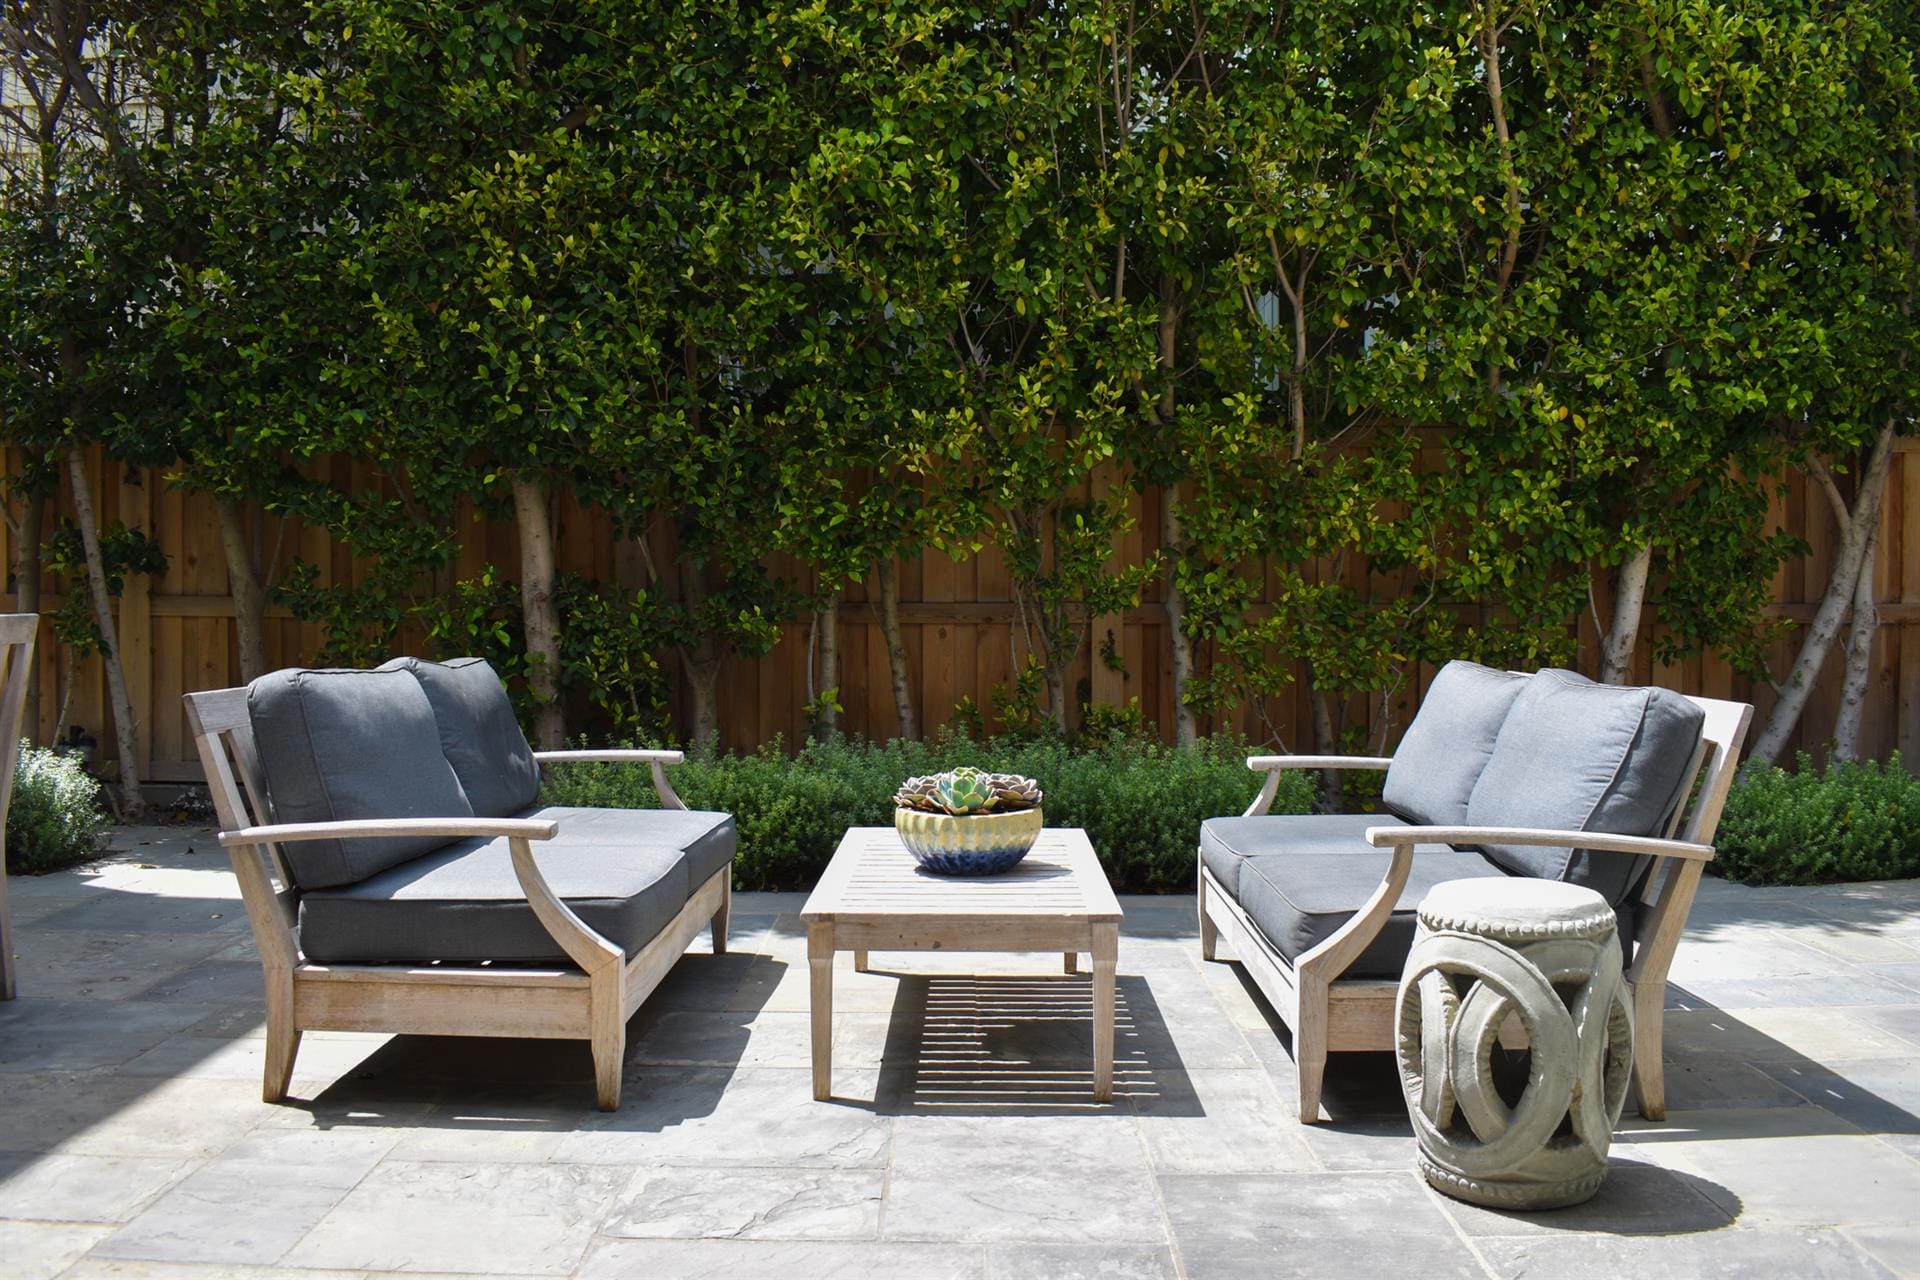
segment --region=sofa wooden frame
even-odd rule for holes
[[[262,1097],[274,1103],[285,1098],[302,1032],[321,1029],[414,1034],[579,1039],[590,1042],[599,1107],[611,1111],[619,1106],[627,1020],[667,974],[702,928],[711,927],[714,953],[725,953],[731,894],[731,864],[706,879],[662,932],[632,957],[581,920],[551,889],[531,854],[531,842],[553,838],[560,824],[547,820],[465,818],[382,820],[266,825],[257,821],[262,787],[244,687],[184,695],[188,718],[241,891],[265,976],[267,1042]],[[362,838],[401,835],[508,838],[515,873],[532,911],[576,967],[485,967],[318,964],[302,958],[295,928],[296,895],[277,846],[302,840]],[[677,750],[568,750],[533,753],[542,765],[561,762],[618,761],[647,763],[663,808],[685,809],[663,770],[683,759]]]
[[[21,728],[38,629],[37,613],[0,615],[0,669],[5,670],[0,682],[0,1000],[13,1000],[17,992],[5,854],[5,830],[21,739]]]
[[[1668,822],[1665,838],[1616,836],[1589,832],[1481,827],[1373,827],[1365,832],[1371,845],[1392,850],[1391,862],[1379,886],[1350,921],[1292,962],[1282,956],[1202,863],[1199,869],[1198,916],[1203,958],[1213,960],[1222,935],[1292,1033],[1301,1123],[1317,1123],[1327,1054],[1331,1051],[1391,1051],[1394,1047],[1397,981],[1340,977],[1382,930],[1408,880],[1415,844],[1471,845],[1489,843],[1570,847],[1650,856],[1655,860],[1642,881],[1647,908],[1626,979],[1632,995],[1636,1024],[1634,1078],[1640,1111],[1648,1120],[1664,1120],[1663,1016],[1666,979],[1705,864],[1714,857],[1713,840],[1732,783],[1753,710],[1748,704],[1692,697],[1705,714],[1701,740],[1688,771],[1690,802]],[[1295,769],[1387,769],[1389,758],[1334,756],[1263,756],[1249,758],[1247,766],[1268,776],[1245,817],[1268,813],[1283,771]]]

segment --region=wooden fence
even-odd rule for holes
[[[159,472],[93,467],[94,503],[103,523],[117,519],[152,533],[172,558],[164,576],[131,578],[117,608],[144,778],[154,781],[198,781],[179,695],[239,683],[232,600],[211,501],[168,486]],[[902,568],[902,611],[913,689],[925,729],[945,723],[962,697],[989,709],[996,686],[1010,682],[1027,652],[1005,563],[990,549],[959,563],[937,552]],[[1863,750],[1877,756],[1897,748],[1920,761],[1920,441],[1901,441],[1890,479],[1876,575],[1880,614]],[[808,691],[808,624],[786,626],[779,645],[762,660],[733,662],[721,680],[722,745],[749,749],[780,735],[790,744],[804,736]],[[1173,687],[1165,610],[1151,603],[1116,617],[1097,619],[1076,673],[1103,704],[1137,698],[1149,719],[1171,727]],[[880,739],[897,732],[890,680],[870,582],[848,590],[841,614],[843,729]],[[560,503],[557,546],[561,568],[630,587],[644,585],[652,565],[671,592],[677,572],[669,535],[640,548],[617,540],[606,519]],[[1797,475],[1774,505],[1772,521],[1806,539],[1811,553],[1782,567],[1774,586],[1777,613],[1794,621],[1808,619],[1829,573],[1836,531],[1824,504]],[[1670,667],[1653,663],[1645,643],[1637,648],[1634,678],[1704,695],[1753,699],[1763,717],[1773,698],[1716,658],[1694,658]],[[279,573],[297,554],[320,568],[322,582],[352,582],[363,569],[319,531],[255,516],[262,545],[276,549]],[[1298,681],[1291,694],[1235,713],[1231,726],[1259,741],[1277,738],[1289,748],[1311,747],[1311,718]],[[113,743],[101,664],[94,659],[75,671],[68,721],[96,737],[109,758]],[[457,574],[465,577],[491,562],[510,573],[517,560],[512,526],[467,516]],[[1433,671],[1424,668],[1384,706],[1359,699],[1344,709],[1347,721],[1390,743],[1414,710]],[[318,629],[271,608],[266,637],[271,663],[294,666],[311,659],[322,639]],[[43,692],[36,740],[53,733],[66,656],[43,630],[39,653]],[[1803,739],[1813,747],[1830,732],[1839,686],[1838,655],[1824,674],[1803,719]],[[1135,529],[1115,546],[1116,561],[1139,561],[1159,520],[1158,496],[1134,497]],[[1594,623],[1580,619],[1583,667],[1593,668]],[[1787,638],[1771,654],[1775,672],[1787,669],[1796,639]],[[375,484],[343,462],[332,479],[339,484]],[[48,581],[43,613],[58,607],[61,583]],[[1121,670],[1096,659],[1109,635]],[[0,527],[0,563],[12,563],[7,531]],[[775,569],[804,582],[801,566],[784,562]],[[418,651],[418,636],[403,639],[402,648]],[[677,690],[679,671],[663,656]],[[5,593],[0,612],[16,606]]]

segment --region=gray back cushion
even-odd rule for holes
[[[1703,712],[1687,698],[1663,689],[1596,684],[1549,669],[1530,678],[1513,707],[1472,794],[1466,815],[1469,825],[1549,828],[1653,836],[1678,802],[1703,725]],[[1630,887],[1638,862],[1633,856],[1562,848],[1489,844],[1482,847],[1492,861],[1515,874],[1570,881],[1594,889],[1617,906]]]
[[[1442,668],[1431,684],[1420,709],[1404,735],[1384,780],[1383,801],[1393,813],[1415,825],[1460,825],[1466,821],[1469,800],[1514,702],[1530,678],[1456,659]]]
[[[539,767],[519,725],[503,683],[485,659],[470,657],[440,663],[405,657],[388,662],[381,670],[398,669],[410,672],[424,690],[438,728],[439,745],[477,816],[499,817],[512,816],[536,801],[540,782]]]
[[[419,682],[407,671],[289,670],[263,675],[249,686],[247,706],[274,822],[287,823],[423,817],[473,817],[473,811],[442,751],[433,711]],[[281,846],[290,873],[301,889],[314,889],[354,883],[447,843],[442,836],[299,842]]]

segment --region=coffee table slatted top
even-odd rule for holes
[[[942,876],[921,869],[891,827],[851,828],[802,910],[803,921],[836,920],[854,914],[864,918],[943,915],[1043,916],[1055,920],[1093,923],[1120,922],[1123,912],[1082,829],[1045,828],[1027,856],[1006,873],[979,877]]]

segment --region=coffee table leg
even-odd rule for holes
[[[813,1095],[816,1100],[828,1099],[831,1093],[832,997],[832,972],[834,949],[833,927],[830,922],[809,923],[808,946],[811,982],[810,1004]]]
[[[1112,1099],[1115,1029],[1115,993],[1118,924],[1103,924],[1093,926],[1092,941],[1094,1021],[1094,1100],[1099,1103]]]
[[[1064,972],[1070,975],[1077,973],[1077,959],[1078,953],[1073,951],[1064,952]]]
[[[854,951],[854,968],[856,972],[866,973],[869,969],[869,961],[868,952],[862,948]]]

